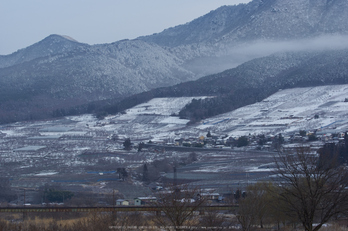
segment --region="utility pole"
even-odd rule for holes
[[[116,204],[115,197],[115,189],[113,189],[113,200],[112,204],[114,209],[112,212],[113,221],[116,223],[117,215],[117,213],[115,209]]]
[[[25,207],[26,201],[26,192],[24,187],[24,196],[23,207]],[[27,215],[26,212],[23,212],[23,221],[26,220]]]
[[[113,206],[115,206],[115,190],[113,188]]]
[[[178,186],[177,185],[177,171],[175,166],[173,167],[174,175],[174,187]]]
[[[25,208],[26,200],[26,196],[25,187],[24,190],[24,200],[23,205]]]
[[[249,184],[249,173],[246,173],[247,183],[247,187]]]

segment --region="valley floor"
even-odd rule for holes
[[[152,188],[144,187],[141,177],[144,164],[148,164],[153,183],[163,184],[173,182],[175,174],[177,180],[220,192],[233,191],[259,180],[268,180],[272,174],[272,165],[275,153],[269,146],[261,151],[257,144],[243,148],[207,148],[183,149],[173,148],[178,140],[193,140],[198,141],[209,132],[218,138],[222,137],[235,139],[243,135],[251,137],[261,134],[274,137],[280,133],[287,139],[295,136],[301,129],[310,132],[315,131],[320,140],[309,144],[318,147],[334,134],[345,132],[348,128],[348,104],[345,97],[348,93],[348,84],[311,88],[302,88],[282,90],[261,102],[203,121],[199,124],[187,126],[187,120],[182,120],[175,116],[193,98],[171,98],[155,99],[128,110],[121,114],[107,117],[103,120],[98,120],[90,115],[63,118],[55,120],[31,122],[20,122],[0,126],[0,169],[2,177],[8,181],[15,193],[15,198],[12,203],[24,203],[24,194],[26,194],[26,203],[38,203],[44,200],[39,193],[45,186],[53,186],[76,192],[84,192],[102,196],[99,200],[107,201],[115,193],[127,199],[153,194]],[[130,138],[134,146],[134,150],[126,151],[123,145],[126,138]],[[137,146],[142,142],[156,144],[153,148],[148,147],[138,151]],[[129,174],[124,181],[117,170],[124,167]],[[177,174],[173,173],[173,166],[177,166]],[[154,167],[156,160],[161,166]],[[190,160],[193,152],[196,158]]]

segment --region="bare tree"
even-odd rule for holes
[[[258,202],[256,200],[256,198],[252,197],[253,198],[250,197],[243,199],[242,198],[239,202],[239,206],[237,216],[238,222],[239,222],[241,226],[243,231],[249,231],[251,230],[253,225],[255,225],[256,221],[257,211],[257,207],[259,206],[254,206],[254,202]]]
[[[237,218],[242,227],[242,230],[247,231],[251,230],[254,225],[260,224],[260,227],[263,228],[263,224],[267,213],[269,213],[270,207],[271,196],[268,190],[270,184],[266,182],[261,182],[254,185],[248,186],[246,190],[246,196],[239,199],[239,206],[237,216]]]
[[[348,192],[346,188],[348,185],[348,176],[347,171],[344,166],[338,166],[336,156],[325,156],[325,152],[320,156],[305,147],[298,147],[293,153],[281,154],[278,156],[276,162],[280,193],[279,194],[280,199],[286,204],[286,213],[289,215],[296,215],[297,219],[301,222],[306,231],[314,231],[318,230],[333,217],[343,212],[347,209],[348,201]]]
[[[229,227],[232,226],[232,222],[231,222],[230,218],[224,217],[226,216],[218,211],[206,211],[204,215],[200,217],[200,223],[204,229],[202,230],[211,230],[218,231],[225,230]]]
[[[157,194],[157,201],[152,204],[162,209],[164,216],[160,215],[155,216],[155,221],[160,225],[165,227],[172,226],[177,230],[181,230],[184,225],[188,225],[188,222],[192,221],[194,217],[195,213],[205,202],[205,198],[200,196],[201,192],[198,188],[191,188],[186,185],[183,186],[173,186],[170,191],[162,191]]]
[[[0,201],[9,201],[15,199],[15,193],[12,191],[10,183],[9,178],[4,177],[0,177]]]
[[[135,230],[134,226],[135,227],[148,226],[150,221],[148,219],[143,213],[139,212],[118,212],[116,220],[113,221],[114,226],[118,227],[117,228],[117,230],[123,231],[124,230]]]

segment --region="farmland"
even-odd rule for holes
[[[311,88],[302,88],[283,90],[259,103],[247,106],[216,117],[207,119],[196,125],[186,126],[187,120],[180,119],[175,115],[193,98],[171,98],[155,99],[127,110],[120,114],[109,116],[102,120],[98,120],[92,115],[69,117],[53,120],[8,124],[0,126],[0,160],[2,177],[8,179],[16,197],[13,203],[24,203],[24,193],[27,193],[26,202],[37,203],[45,200],[39,196],[40,189],[45,186],[55,186],[75,192],[84,192],[109,197],[116,192],[119,197],[130,199],[138,196],[149,195],[153,192],[141,179],[143,164],[148,164],[153,175],[152,185],[171,182],[174,178],[173,167],[177,167],[176,178],[180,181],[223,192],[235,190],[258,180],[267,180],[272,173],[272,164],[275,153],[271,148],[261,149],[255,142],[240,148],[228,146],[221,148],[181,148],[175,145],[177,140],[198,140],[209,132],[220,139],[236,138],[247,135],[250,139],[260,134],[271,138],[281,133],[285,138],[293,136],[301,130],[318,132],[319,141],[304,144],[318,147],[334,133],[341,133],[347,131],[347,113],[348,105],[345,101],[348,89],[347,85]],[[116,170],[124,167],[129,175],[124,181]],[[126,138],[130,139],[134,147],[130,150],[125,150],[123,144]],[[141,149],[137,148],[140,143],[153,145]],[[298,143],[287,140],[287,146],[296,146]],[[157,161],[161,165],[154,168],[152,164]],[[194,160],[189,158],[194,153]]]

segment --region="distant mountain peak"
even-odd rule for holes
[[[62,53],[66,53],[71,51],[80,47],[84,47],[89,46],[88,44],[80,43],[74,39],[70,37],[65,35],[51,34],[42,40],[26,48],[21,49],[9,55],[0,57],[0,68],[8,67],[14,65],[33,60],[37,58],[40,58],[48,56],[53,56]]]
[[[43,40],[48,39],[53,39],[57,38],[60,39],[62,38],[70,41],[77,42],[78,42],[78,41],[69,36],[66,35],[52,34],[50,35]]]
[[[78,41],[69,36],[65,35],[60,35],[63,37],[69,40],[73,41],[78,42]]]

